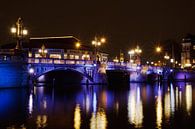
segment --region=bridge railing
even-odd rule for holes
[[[94,64],[92,60],[81,60],[67,59],[57,59],[43,58],[28,58],[28,63],[35,64],[41,63],[44,64],[56,64],[71,65],[92,65]]]
[[[14,49],[0,49],[0,54],[14,54]]]
[[[107,65],[107,69],[129,69],[129,64],[124,62],[108,62]]]

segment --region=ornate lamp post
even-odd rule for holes
[[[130,57],[129,61],[130,65],[130,67],[132,67],[132,63],[135,61],[132,59],[132,57],[135,53],[135,51],[134,50],[130,50],[128,53]]]
[[[141,58],[140,53],[141,55],[142,51],[139,46],[137,46],[134,51],[135,51],[136,57],[136,64],[139,65],[141,64]]]
[[[17,50],[21,50],[22,48],[22,42],[21,41],[24,37],[25,36],[29,33],[28,32],[23,26],[23,23],[21,18],[19,17],[15,25],[15,27],[14,25],[11,29],[11,33],[15,36],[13,37],[16,37],[17,41],[17,44],[15,48]]]
[[[105,44],[106,40],[105,38],[100,38],[95,37],[95,38],[92,42],[92,44],[95,48],[95,62],[99,61],[99,57],[97,58],[98,51],[98,47],[100,47],[104,42]]]
[[[44,45],[44,43],[41,48],[41,49],[38,50],[39,54],[40,52],[41,57],[46,58],[46,56],[48,52]]]

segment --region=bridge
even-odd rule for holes
[[[27,59],[28,65],[28,67],[27,67],[30,74],[34,76],[35,79],[40,77],[40,76],[48,73],[49,72],[60,70],[65,70],[63,71],[70,70],[71,70],[79,73],[91,82],[95,82],[95,74],[97,74],[96,64],[95,66],[93,62],[94,61],[87,60],[83,60],[65,59],[59,59],[41,58],[29,58]]]
[[[106,83],[106,70],[111,69],[129,70],[128,69],[127,64],[123,63],[124,64],[109,62],[105,63],[97,64],[92,60],[67,59],[63,59],[43,58],[32,58],[6,57],[2,57],[0,63],[0,68],[1,72],[0,85],[15,85],[20,84],[25,85],[29,80],[30,79],[38,79],[43,75],[56,71],[69,71],[76,72],[83,76],[84,77],[83,82],[85,82],[88,80],[89,83]]]
[[[34,54],[32,57],[29,57],[29,53],[32,53],[28,50],[30,49],[24,50],[23,49],[22,55],[15,55],[15,53],[14,49],[0,49],[0,71],[2,71],[0,77],[0,86],[21,85],[26,85],[30,79],[39,80],[42,75],[45,75],[52,72],[59,71],[70,71],[75,72],[79,74],[85,78],[81,81],[83,82],[96,83],[106,83],[106,70],[111,68],[118,69],[126,69],[126,66],[123,64],[115,64],[102,61],[98,63],[94,60],[93,53],[90,55],[83,54],[83,52],[85,53],[88,51],[74,50],[70,50],[70,55],[77,55],[80,57],[76,59],[71,59],[71,57],[65,59],[65,55],[67,55],[64,50],[60,49],[53,49],[48,48],[47,51],[48,51],[47,55],[43,56],[41,55],[40,57],[39,49],[32,49]],[[49,55],[53,57],[52,52],[59,52],[56,54],[58,54],[60,58],[50,58]],[[60,56],[63,55],[62,57]],[[88,57],[90,56],[91,58]]]

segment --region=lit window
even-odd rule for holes
[[[68,57],[68,55],[66,54],[64,54],[64,59],[67,59]]]
[[[28,54],[28,57],[32,57],[32,53],[30,51]]]
[[[90,60],[90,56],[88,54],[84,54],[82,57],[83,60]]]
[[[67,59],[66,64],[75,64],[75,61],[69,60],[68,61]]]
[[[79,59],[79,55],[75,55],[75,59]]]
[[[74,55],[70,55],[70,59],[74,59]]]
[[[39,59],[35,59],[34,63],[35,61],[35,63],[39,63]]]
[[[64,60],[54,60],[54,64],[64,64]]]
[[[61,59],[61,55],[59,54],[50,54],[50,58]]]

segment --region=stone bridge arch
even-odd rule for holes
[[[84,77],[90,81],[88,82],[94,82],[95,67],[91,66],[59,66],[43,65],[38,64],[36,65],[29,65],[28,69],[32,68],[34,71],[34,78],[37,79],[43,75],[49,73],[56,71],[67,71],[67,70],[79,73],[80,74]]]

